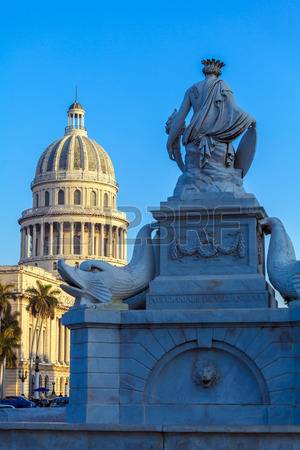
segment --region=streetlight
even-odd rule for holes
[[[36,356],[35,361],[35,370],[34,387],[34,399],[37,400],[39,399],[39,390],[38,392],[39,386],[39,358],[40,357]]]
[[[69,385],[67,378],[65,384],[64,394],[67,398],[68,395],[68,383]]]
[[[18,377],[21,381],[21,394],[24,398],[25,396],[25,381],[27,378],[27,371],[24,371],[23,367],[22,369],[19,369]]]
[[[55,381],[53,381],[52,384],[52,391],[51,396],[56,396],[55,389]]]

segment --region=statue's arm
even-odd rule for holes
[[[169,135],[167,143],[167,149],[171,148],[174,142],[181,132],[182,128],[183,128],[185,123],[185,119],[189,112],[191,107],[191,102],[190,97],[189,90],[188,90],[185,95],[179,110],[178,111],[173,120],[170,128]]]

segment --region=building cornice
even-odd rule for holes
[[[96,217],[102,219],[108,219],[113,220],[120,221],[127,226],[129,222],[126,218],[126,214],[121,211],[114,209],[107,208],[107,212],[102,208],[87,208],[72,206],[62,205],[64,206],[56,206],[36,208],[30,208],[23,211],[21,217],[18,222],[20,225],[27,219],[37,219],[43,217],[45,218],[45,222],[50,220],[51,217],[58,216],[89,216]]]

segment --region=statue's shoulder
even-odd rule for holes
[[[233,92],[229,84],[225,81],[221,79],[219,80],[217,81],[219,81],[221,85],[221,89],[224,91],[228,91],[232,93]]]
[[[187,90],[186,94],[188,94],[191,98],[198,99],[201,94],[203,88],[204,82],[205,81],[201,81],[194,84]]]

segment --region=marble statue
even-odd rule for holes
[[[261,430],[264,425],[270,434],[275,425],[300,425],[299,388],[300,320],[300,265],[282,223],[277,219],[269,219],[254,195],[243,191],[243,179],[250,167],[255,153],[256,139],[255,120],[237,106],[230,88],[219,78],[224,64],[214,59],[203,61],[205,79],[187,90],[181,108],[173,113],[166,124],[169,154],[182,171],[173,196],[150,210],[156,224],[143,226],[138,234],[131,263],[121,269],[102,261],[85,261],[76,269],[61,261],[58,268],[62,277],[69,285],[63,288],[78,299],[75,304],[86,307],[74,308],[64,315],[63,324],[71,329],[71,394],[66,419],[73,423],[107,425],[113,430],[125,430],[128,439],[121,448],[161,448],[146,439],[138,439],[138,447],[133,446],[132,430],[149,429],[164,430],[169,427],[162,440],[162,447],[173,449],[259,448],[249,440],[248,429]],[[274,291],[265,274],[265,235],[270,231],[271,237],[268,258],[269,280],[293,308],[279,308]],[[211,445],[198,437],[207,425],[220,427],[219,439]],[[238,436],[234,444],[225,439],[223,430],[231,430],[237,426]],[[276,447],[265,444],[269,450],[285,448],[279,432]],[[114,433],[115,447],[120,448],[122,432]],[[194,113],[190,123],[185,125],[186,117],[192,108]],[[240,135],[241,140],[236,152],[232,143]],[[186,147],[185,159],[181,153],[181,142]],[[173,439],[165,446],[166,435],[171,435]],[[117,302],[113,305],[101,306],[102,302]],[[192,442],[188,430],[196,437]],[[154,228],[158,234],[152,237]]]
[[[297,262],[294,247],[280,219],[274,217],[265,219],[260,222],[263,229],[266,234],[271,234],[271,236],[267,260],[267,267],[269,278],[272,284],[285,300],[288,303],[295,300],[300,300],[300,261]]]
[[[98,260],[88,260],[82,263],[79,268],[70,266],[60,259],[58,266],[59,273],[67,285],[62,285],[62,289],[71,295],[77,298],[77,304],[84,305],[89,305],[97,303],[120,302],[145,290],[154,276],[155,270],[154,254],[151,237],[153,229],[150,223],[141,228],[137,236],[133,253],[132,258],[129,264],[123,267],[117,267],[104,261]]]
[[[193,85],[186,92],[179,111],[175,110],[166,123],[166,131],[168,135],[167,148],[170,158],[175,161],[183,173],[180,177],[174,192],[174,197],[185,199],[200,192],[235,192],[239,194],[244,193],[242,179],[248,171],[254,156],[256,144],[256,130],[254,118],[240,108],[236,103],[231,89],[226,82],[220,79],[221,70],[225,63],[214,59],[207,59],[202,61],[205,79]],[[246,132],[240,143],[236,154],[231,143],[246,130]],[[180,149],[180,141],[186,148],[185,163],[183,161]],[[193,115],[188,126],[185,125],[185,120],[191,109],[193,110]]]

